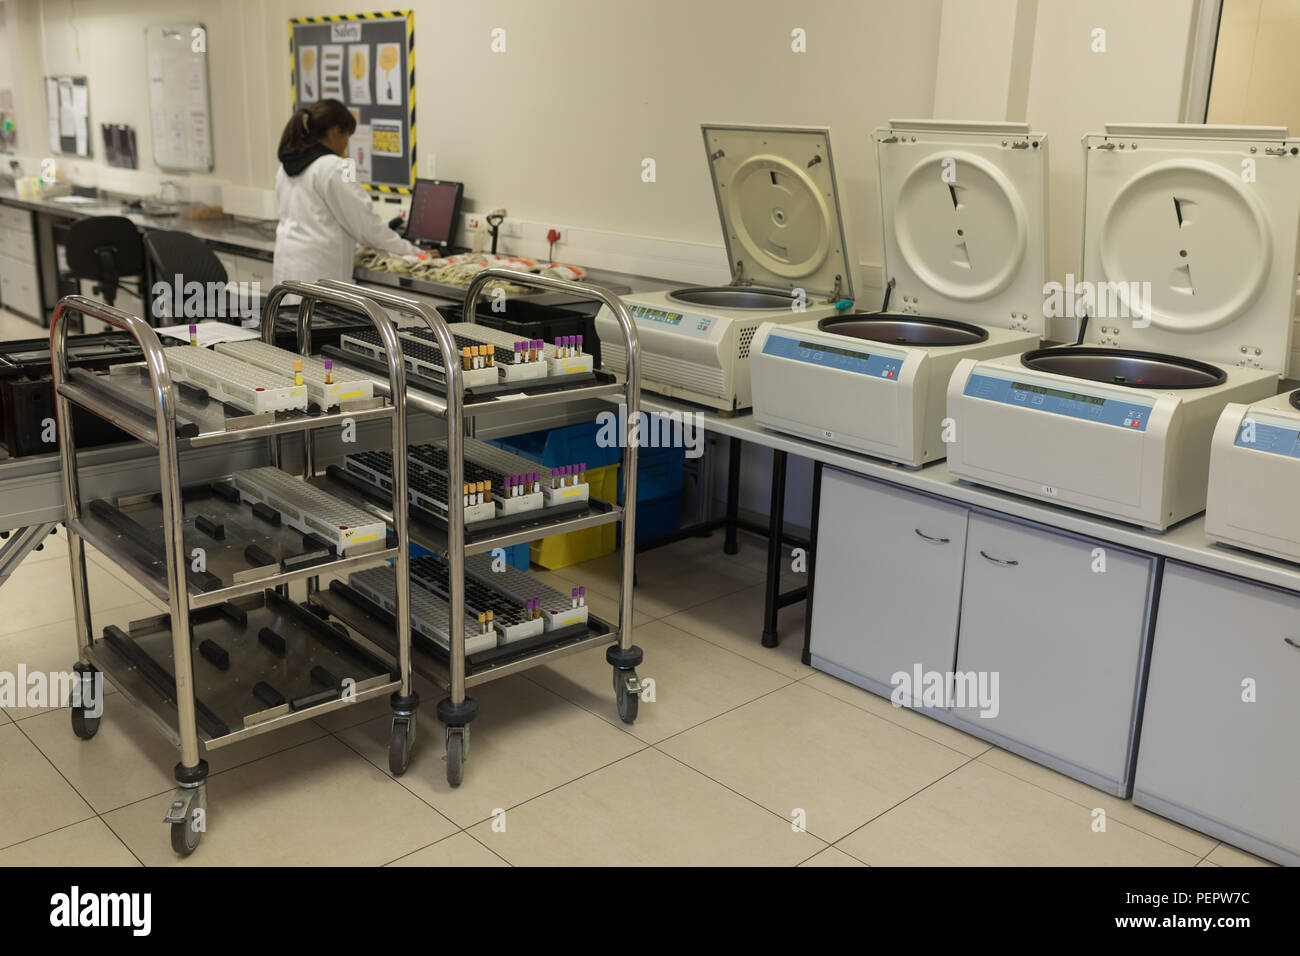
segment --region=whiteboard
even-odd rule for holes
[[[208,79],[207,32],[203,24],[190,23],[150,27],[146,30],[147,44],[147,62],[154,162],[163,169],[209,172],[213,169],[213,143]]]

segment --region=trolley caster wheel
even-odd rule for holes
[[[462,783],[464,771],[464,764],[467,754],[466,728],[448,728],[446,742],[446,776],[448,784],[453,788],[457,787]]]
[[[164,821],[169,824],[171,846],[174,852],[183,856],[191,855],[198,847],[206,826],[206,783],[201,783],[194,787],[182,787],[177,790]]]
[[[75,735],[82,740],[88,740],[94,737],[99,729],[100,717],[89,717],[85,708],[74,706],[70,710],[72,728]]]
[[[92,667],[78,662],[74,667],[74,672],[78,674],[80,686],[74,687],[70,695],[69,704],[73,732],[79,739],[88,740],[96,736],[100,723],[100,716],[89,716],[88,709],[81,703],[89,697],[87,685],[92,682],[97,671]]]
[[[620,718],[624,723],[633,724],[637,718],[640,688],[640,682],[634,670],[614,670],[614,685],[617,707]]]
[[[391,727],[389,746],[389,763],[390,773],[395,777],[401,776],[408,769],[416,736],[416,722],[414,718],[395,718]]]

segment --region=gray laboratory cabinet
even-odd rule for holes
[[[998,711],[989,717],[974,707],[954,708],[953,722],[976,735],[1120,797],[1128,795],[1156,565],[1155,558],[1090,539],[984,514],[973,514],[969,523],[956,671],[998,675]]]
[[[918,662],[924,670],[950,671],[956,652],[968,508],[827,468],[823,473],[810,650],[813,666],[888,698],[893,690],[892,676],[899,671],[911,674]]]
[[[1274,861],[1300,866],[1300,595],[1168,561],[1163,577],[1133,796],[1136,804]]]
[[[1126,797],[1130,786],[1136,722],[1149,640],[1156,558],[1097,541],[1006,518],[829,468],[823,474],[809,650],[813,666],[888,698],[894,689],[894,674],[920,671],[975,675],[965,689],[992,691],[996,673],[996,706],[920,706],[924,713],[1109,792]]]

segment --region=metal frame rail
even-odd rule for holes
[[[420,317],[434,332],[446,366],[445,396],[434,396],[415,389],[408,394],[408,406],[446,420],[449,467],[449,521],[445,541],[416,538],[416,542],[429,548],[449,562],[451,590],[448,665],[445,669],[432,658],[419,658],[416,669],[450,692],[437,706],[438,716],[445,726],[447,780],[452,787],[460,784],[469,750],[469,725],[478,712],[477,702],[467,695],[467,687],[536,666],[612,638],[607,630],[594,630],[592,636],[560,647],[544,648],[503,666],[467,677],[464,632],[464,560],[467,553],[480,553],[538,535],[504,535],[466,547],[464,536],[463,511],[455,495],[463,480],[463,437],[467,421],[480,412],[502,410],[503,403],[466,404],[454,336],[434,307],[426,302],[395,293],[335,280],[323,280],[318,287],[350,293],[401,313]],[[635,669],[643,660],[643,651],[632,643],[633,576],[635,557],[636,462],[637,458],[636,424],[640,405],[637,327],[623,302],[606,289],[491,267],[477,274],[467,289],[462,314],[473,319],[477,301],[488,281],[501,280],[600,302],[609,307],[619,321],[628,358],[624,382],[511,398],[509,407],[543,404],[621,393],[628,407],[624,436],[624,504],[604,515],[557,522],[544,533],[556,534],[617,520],[624,521],[617,642],[606,648],[606,659],[613,669],[613,682],[619,715],[627,724],[635,721],[641,685]],[[364,635],[367,621],[329,593],[318,593],[315,599],[324,609]]]
[[[396,331],[384,310],[359,297],[302,283],[277,285],[261,317],[262,340],[273,341],[276,307],[285,294],[300,294],[299,331],[301,349],[308,350],[311,313],[316,301],[328,301],[367,316],[391,351],[388,402],[318,414],[287,413],[226,418],[224,430],[177,432],[178,389],[170,377],[164,348],[146,320],[79,295],[62,298],[51,320],[52,361],[78,657],[71,701],[73,731],[87,740],[97,733],[100,717],[87,704],[93,701],[91,683],[101,671],[179,749],[180,759],[173,771],[179,785],[164,821],[170,825],[172,848],[183,855],[196,849],[206,825],[208,763],[200,757],[200,748],[214,749],[393,690],[394,734],[407,761],[414,738],[416,698],[410,668],[410,609],[405,582],[409,556],[404,463],[406,446],[405,378]],[[390,419],[395,461],[403,463],[393,493],[394,546],[305,568],[285,568],[210,591],[190,591],[178,453],[180,447],[224,444],[336,426],[351,417]],[[259,594],[329,568],[344,569],[380,564],[391,558],[398,567],[396,630],[401,672],[395,679],[390,670],[360,682],[347,694],[342,684],[272,707],[255,722],[231,732],[209,733],[212,714],[197,698],[192,645],[191,611],[218,606],[237,618],[242,606],[256,607]],[[71,407],[74,403],[122,428],[158,453],[165,584],[116,547],[115,540],[82,511]],[[131,333],[141,348],[153,412],[130,401],[114,401],[125,394],[110,378],[72,373],[67,354],[68,316],[91,316]],[[113,559],[167,603],[168,615],[133,624],[131,635],[110,627],[116,634],[98,642],[92,634],[85,552],[87,540]],[[152,633],[170,632],[171,674],[132,641],[138,624]],[[278,445],[271,441],[271,456],[278,465]],[[332,631],[323,640],[340,640]]]

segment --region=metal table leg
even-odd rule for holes
[[[777,626],[778,600],[780,596],[780,566],[782,555],[782,535],[783,531],[787,465],[787,452],[774,449],[771,484],[771,498],[769,514],[767,572],[766,578],[764,624],[761,644],[766,647],[777,647],[779,640]]]
[[[728,475],[725,524],[726,534],[723,550],[725,554],[733,555],[738,552],[737,534],[741,468],[742,442],[738,437],[731,437],[729,446]]]

